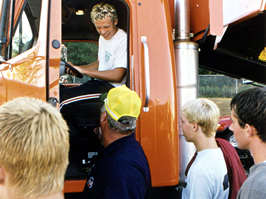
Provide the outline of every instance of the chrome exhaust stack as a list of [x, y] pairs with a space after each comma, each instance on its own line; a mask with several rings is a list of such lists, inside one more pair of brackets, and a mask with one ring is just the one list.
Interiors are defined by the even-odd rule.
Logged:
[[177, 91], [179, 98], [179, 121], [180, 159], [180, 177], [179, 184], [183, 184], [185, 180], [185, 170], [188, 163], [192, 157], [195, 151], [195, 148], [193, 144], [186, 141], [183, 134], [180, 121], [181, 115], [181, 108], [186, 101], [194, 99], [197, 97], [197, 84], [198, 62], [198, 45], [196, 42], [190, 41], [190, 33], [189, 0], [175, 0], [175, 19], [176, 35], [176, 39], [174, 44], [175, 48], [175, 58], [177, 77]]

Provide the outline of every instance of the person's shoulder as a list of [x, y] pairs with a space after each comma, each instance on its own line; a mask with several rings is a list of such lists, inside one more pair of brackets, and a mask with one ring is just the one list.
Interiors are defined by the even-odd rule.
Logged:
[[202, 159], [207, 159], [205, 160], [213, 162], [212, 159], [216, 159], [217, 160], [222, 158], [223, 160], [223, 153], [221, 149], [219, 148], [216, 148], [212, 149], [206, 149], [202, 151], [198, 152], [197, 158], [198, 157]]
[[254, 172], [250, 173], [250, 174], [246, 180], [245, 180], [238, 193], [238, 199], [252, 198], [253, 199], [262, 198], [266, 195], [266, 191], [265, 189], [261, 189], [261, 187], [265, 187], [266, 185], [266, 176], [265, 171], [266, 173], [266, 168], [258, 171], [258, 170]]
[[122, 29], [118, 29], [118, 30], [115, 36], [117, 40], [122, 41], [126, 41], [127, 39], [127, 33]]
[[250, 173], [246, 181], [249, 182], [253, 183], [254, 182], [258, 182], [260, 184], [264, 184], [265, 186], [266, 182], [266, 163], [259, 163], [261, 164], [253, 165], [250, 169]]
[[212, 150], [206, 150], [202, 152], [199, 152], [196, 158], [194, 163], [192, 164], [195, 171], [196, 172], [202, 171], [202, 169], [208, 173], [212, 173], [210, 172], [216, 173], [216, 171], [221, 169], [226, 170], [226, 166], [225, 161], [224, 161], [222, 152], [220, 150], [216, 150], [210, 149]]
[[122, 158], [128, 160], [133, 159], [137, 157], [139, 157], [145, 154], [144, 153], [144, 152], [141, 146], [137, 141], [132, 139], [132, 140], [129, 141], [124, 143], [120, 148], [119, 151], [117, 151], [119, 154], [119, 156], [117, 157]]
[[125, 36], [127, 36], [127, 34], [124, 30], [119, 28], [118, 30], [118, 34]]
[[142, 148], [138, 143], [138, 142], [131, 141], [126, 143], [118, 149], [114, 155], [113, 160], [111, 160], [114, 164], [114, 166], [116, 162], [120, 162], [121, 164], [122, 165], [126, 166], [126, 165], [130, 166], [135, 165], [143, 165], [147, 163], [146, 157]]

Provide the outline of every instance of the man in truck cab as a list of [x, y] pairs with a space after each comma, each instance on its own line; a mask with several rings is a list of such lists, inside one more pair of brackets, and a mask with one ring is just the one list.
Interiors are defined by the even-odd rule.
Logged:
[[[99, 40], [98, 57], [98, 61], [88, 65], [82, 66], [74, 66], [78, 71], [98, 80], [90, 80], [80, 86], [74, 87], [67, 87], [63, 85], [60, 85], [60, 110], [70, 129], [70, 144], [71, 146], [84, 141], [81, 137], [88, 139], [95, 144], [92, 140], [96, 139], [98, 141], [93, 132], [94, 127], [99, 126], [99, 118], [102, 102], [99, 102], [99, 96], [103, 93], [107, 93], [110, 88], [124, 84], [126, 80], [127, 62], [127, 34], [121, 29], [117, 28], [118, 20], [118, 16], [114, 6], [106, 3], [98, 3], [93, 6], [90, 13], [91, 19], [100, 35]], [[75, 167], [73, 170], [79, 170], [81, 159], [85, 158], [86, 151], [95, 150], [88, 147], [86, 150], [76, 147], [70, 147], [70, 168]]]
[[57, 109], [48, 103], [36, 99], [22, 97], [24, 98], [17, 98], [5, 104], [0, 107], [0, 195], [0, 199], [62, 199], [64, 198], [62, 191], [63, 191], [65, 173], [68, 163], [69, 139], [68, 126]]
[[136, 121], [140, 113], [141, 105], [141, 101], [137, 93], [124, 86], [113, 88], [108, 92], [107, 97], [101, 111], [100, 122], [100, 127], [97, 133], [99, 139], [104, 148], [97, 157], [96, 162], [88, 176], [87, 182], [83, 194], [83, 198], [112, 199], [144, 199], [148, 197], [151, 185], [150, 172], [148, 163], [146, 157], [142, 148], [135, 138]]
[[112, 5], [105, 3], [101, 3], [94, 5], [91, 11], [91, 20], [100, 36], [98, 44], [98, 60], [88, 65], [78, 66], [74, 66], [80, 73], [85, 74], [93, 78], [104, 80], [110, 82], [114, 87], [121, 85], [125, 83], [126, 79], [125, 75], [127, 70], [127, 34], [121, 29], [117, 27], [118, 22], [118, 18], [117, 13], [115, 9]]

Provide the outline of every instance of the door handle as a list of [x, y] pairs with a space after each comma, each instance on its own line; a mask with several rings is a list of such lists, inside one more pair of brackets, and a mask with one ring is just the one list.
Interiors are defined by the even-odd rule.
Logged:
[[147, 37], [145, 36], [141, 36], [141, 42], [143, 43], [144, 49], [144, 60], [145, 76], [145, 89], [146, 93], [145, 98], [145, 103], [143, 109], [144, 112], [148, 112], [149, 111], [149, 107], [150, 91], [150, 74], [149, 57], [149, 50], [147, 42]]

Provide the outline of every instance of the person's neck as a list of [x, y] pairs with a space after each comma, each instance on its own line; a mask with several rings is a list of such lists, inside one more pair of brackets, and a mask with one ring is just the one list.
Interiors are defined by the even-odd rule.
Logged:
[[106, 39], [103, 37], [105, 40], [110, 40], [114, 37], [118, 30], [117, 26], [112, 33], [112, 36], [108, 39]]
[[110, 132], [105, 133], [106, 137], [105, 135], [103, 144], [104, 148], [105, 148], [115, 141], [127, 136], [131, 134], [130, 133], [124, 134], [122, 134], [116, 131], [110, 130], [108, 131]]
[[249, 148], [250, 151], [254, 159], [255, 164], [261, 163], [266, 161], [266, 143], [261, 141], [259, 137], [255, 137], [257, 138], [254, 138], [253, 142], [250, 143]]
[[214, 136], [210, 137], [207, 137], [203, 134], [202, 134], [198, 136], [194, 142], [196, 148], [198, 152], [208, 149], [213, 149], [218, 148], [218, 145], [217, 144]]
[[118, 29], [119, 28], [115, 27], [114, 32], [112, 37], [117, 33]]

